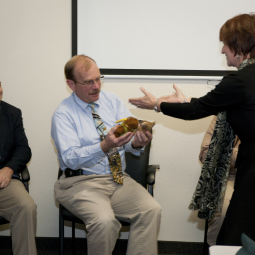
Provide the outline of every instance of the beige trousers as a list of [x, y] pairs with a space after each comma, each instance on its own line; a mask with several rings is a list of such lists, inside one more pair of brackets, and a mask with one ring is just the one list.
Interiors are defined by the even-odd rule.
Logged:
[[1, 216], [10, 222], [11, 233], [12, 239], [12, 247], [14, 255], [36, 255], [37, 253], [35, 241], [36, 225], [37, 218], [36, 206], [33, 200], [28, 193], [25, 188], [23, 184], [18, 180], [12, 179], [9, 184], [6, 188], [0, 189], [0, 216]]
[[216, 245], [216, 240], [218, 235], [227, 211], [234, 189], [235, 176], [235, 172], [233, 173], [230, 172], [229, 175], [224, 200], [221, 214], [215, 214], [214, 218], [210, 222], [208, 225], [207, 240], [208, 245], [213, 246], [211, 245]]
[[89, 255], [111, 255], [117, 240], [121, 225], [116, 218], [126, 221], [131, 223], [128, 244], [127, 255], [154, 255], [158, 254], [157, 247], [157, 236], [160, 224], [161, 208], [157, 201], [139, 184], [125, 173], [123, 185], [114, 182], [111, 174], [107, 175], [101, 175], [78, 176], [66, 178], [64, 173], [55, 184], [55, 196], [56, 200], [85, 223], [88, 232], [87, 236], [88, 252]]

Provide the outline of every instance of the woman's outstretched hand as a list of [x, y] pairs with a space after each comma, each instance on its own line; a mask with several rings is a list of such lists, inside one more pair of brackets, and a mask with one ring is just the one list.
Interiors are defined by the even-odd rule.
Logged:
[[142, 109], [153, 109], [157, 101], [159, 101], [159, 103], [157, 105], [160, 110], [160, 103], [162, 102], [173, 103], [177, 103], [190, 102], [191, 98], [190, 97], [186, 97], [178, 87], [174, 84], [173, 83], [173, 87], [175, 91], [172, 95], [169, 95], [163, 96], [157, 99], [156, 97], [147, 91], [142, 87], [140, 88], [142, 92], [143, 92], [145, 96], [137, 98], [130, 98], [129, 101], [132, 104]]
[[161, 102], [176, 103], [182, 103], [184, 101], [185, 97], [186, 97], [178, 87], [174, 84], [173, 83], [173, 87], [175, 91], [172, 95], [168, 95], [160, 97], [159, 99]]
[[142, 87], [141, 86], [141, 90], [145, 95], [145, 96], [137, 98], [130, 98], [129, 101], [132, 104], [138, 107], [138, 108], [145, 109], [153, 109], [157, 101], [157, 98], [155, 96], [148, 92]]

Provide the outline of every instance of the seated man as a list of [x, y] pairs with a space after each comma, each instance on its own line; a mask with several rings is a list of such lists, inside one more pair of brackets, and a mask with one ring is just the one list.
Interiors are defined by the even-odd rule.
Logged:
[[84, 55], [77, 55], [65, 64], [65, 75], [68, 86], [72, 89], [73, 93], [59, 105], [52, 118], [52, 137], [58, 152], [59, 163], [63, 173], [59, 180], [55, 183], [55, 196], [56, 200], [85, 223], [87, 231], [88, 254], [99, 255], [111, 255], [114, 248], [121, 225], [115, 217], [131, 223], [127, 254], [132, 255], [140, 254], [153, 255], [157, 254], [157, 235], [160, 223], [161, 207], [147, 191], [124, 172], [125, 168], [125, 151], [129, 151], [136, 155], [140, 154], [141, 148], [149, 143], [152, 138], [150, 132], [127, 133], [119, 138], [115, 137], [114, 132], [118, 126], [115, 121], [132, 115], [122, 101], [115, 95], [106, 91], [101, 91], [101, 74], [94, 60]]
[[22, 120], [21, 111], [17, 108], [5, 102], [1, 101], [3, 92], [0, 81], [0, 216], [4, 218], [10, 222], [11, 233], [12, 237], [12, 247], [14, 255], [37, 255], [35, 240], [36, 224], [36, 206], [33, 200], [28, 193], [20, 179], [19, 174], [24, 168], [31, 158], [31, 151], [28, 145], [28, 141], [24, 131]]
[[[241, 143], [238, 137], [236, 137], [233, 147], [233, 151], [231, 161], [228, 179], [222, 210], [221, 214], [217, 213], [216, 213], [214, 217], [208, 224], [207, 238], [207, 242], [209, 246], [216, 245], [216, 240], [224, 219], [226, 214], [227, 209], [229, 205], [234, 189], [234, 184], [235, 180], [236, 172], [235, 164], [238, 152], [239, 144]], [[205, 160], [209, 146], [215, 126], [217, 117], [216, 115], [212, 120], [204, 136], [201, 146], [199, 157], [200, 162], [203, 163]]]

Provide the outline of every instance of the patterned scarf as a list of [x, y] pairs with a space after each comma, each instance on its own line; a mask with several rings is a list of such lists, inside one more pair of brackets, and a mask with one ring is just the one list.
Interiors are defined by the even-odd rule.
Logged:
[[227, 181], [229, 173], [230, 163], [232, 153], [233, 143], [235, 139], [235, 135], [231, 127], [226, 120], [227, 114], [226, 112], [220, 112], [217, 117], [215, 128], [213, 133], [207, 154], [206, 158], [204, 162], [197, 186], [188, 209], [198, 210], [198, 217], [202, 219], [207, 219], [211, 220], [214, 216], [215, 212], [221, 212], [226, 186]]

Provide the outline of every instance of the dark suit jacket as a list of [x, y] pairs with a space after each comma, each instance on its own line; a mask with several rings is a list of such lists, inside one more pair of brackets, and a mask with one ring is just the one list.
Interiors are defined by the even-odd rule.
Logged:
[[21, 114], [21, 110], [5, 102], [1, 101], [0, 104], [0, 157], [1, 155], [0, 164], [0, 170], [4, 167], [9, 167], [17, 174], [21, 172], [21, 171], [26, 165], [29, 161], [31, 157], [31, 151], [28, 142], [27, 138], [24, 131], [22, 118]]

